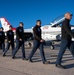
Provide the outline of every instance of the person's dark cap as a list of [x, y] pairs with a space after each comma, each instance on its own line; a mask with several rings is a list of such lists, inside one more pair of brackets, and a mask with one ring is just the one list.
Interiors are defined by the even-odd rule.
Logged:
[[20, 22], [20, 24], [24, 25], [23, 22]]
[[3, 30], [3, 27], [0, 28], [1, 29]]
[[11, 24], [9, 27], [13, 28]]
[[41, 23], [41, 20], [37, 20], [36, 23], [39, 22]]

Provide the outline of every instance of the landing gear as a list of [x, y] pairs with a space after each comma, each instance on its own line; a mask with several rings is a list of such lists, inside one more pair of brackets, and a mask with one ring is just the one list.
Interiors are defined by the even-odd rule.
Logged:
[[31, 47], [32, 47], [32, 45], [29, 41], [28, 46]]
[[51, 44], [50, 49], [53, 50], [54, 48], [53, 44], [52, 46]]

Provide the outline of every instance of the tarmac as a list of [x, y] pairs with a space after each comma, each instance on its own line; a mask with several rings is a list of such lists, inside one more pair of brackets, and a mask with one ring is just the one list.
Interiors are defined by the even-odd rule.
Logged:
[[[22, 60], [22, 57], [21, 48], [16, 55], [16, 58], [14, 59], [12, 59], [11, 52], [12, 54], [12, 50], [10, 48], [9, 50], [6, 54], [6, 57], [3, 57], [2, 54], [2, 50], [0, 50], [0, 75], [74, 75], [74, 61], [71, 54], [68, 49], [66, 51], [63, 57], [62, 64], [63, 65], [67, 68], [65, 69], [60, 69], [55, 67], [56, 60], [60, 47], [60, 46], [61, 45], [57, 44], [56, 43], [55, 48], [54, 50], [49, 49], [51, 48], [47, 46], [44, 47], [45, 54], [47, 61], [51, 61], [50, 62], [49, 64], [44, 64], [42, 63], [39, 49], [38, 49], [33, 58], [32, 58], [34, 62], [32, 63], [28, 62], [30, 61]], [[25, 49], [26, 53], [26, 57], [28, 57], [32, 49], [33, 48], [27, 48]]]

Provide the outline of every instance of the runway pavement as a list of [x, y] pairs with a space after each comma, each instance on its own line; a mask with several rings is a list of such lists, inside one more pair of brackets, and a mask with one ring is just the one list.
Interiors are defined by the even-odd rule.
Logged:
[[[44, 48], [47, 61], [50, 61], [50, 64], [44, 65], [41, 61], [41, 59], [40, 54], [38, 49], [33, 58], [33, 61], [35, 62], [31, 63], [28, 61], [22, 60], [21, 50], [20, 49], [16, 56], [16, 59], [12, 59], [11, 56], [12, 58], [11, 53], [12, 53], [11, 49], [8, 51], [6, 55], [8, 55], [6, 57], [2, 57], [2, 50], [0, 50], [0, 75], [74, 75], [74, 59], [73, 61], [71, 53], [67, 50], [64, 55], [63, 57], [63, 61], [62, 64], [66, 66], [67, 69], [63, 70], [63, 69], [56, 68], [55, 65], [56, 60], [59, 49], [60, 48], [58, 44], [56, 45], [54, 50], [52, 50], [48, 47], [46, 47]], [[27, 58], [29, 54], [31, 50], [31, 49], [28, 48], [24, 50], [26, 50], [26, 56]]]

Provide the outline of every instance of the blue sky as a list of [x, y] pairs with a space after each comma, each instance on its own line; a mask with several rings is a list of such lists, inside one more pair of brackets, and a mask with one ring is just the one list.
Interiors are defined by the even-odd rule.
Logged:
[[[44, 25], [48, 24], [53, 20], [59, 16], [62, 15], [67, 12], [70, 12], [74, 14], [74, 0], [0, 0], [0, 17], [4, 17], [8, 20], [11, 25], [13, 25], [13, 27], [17, 27], [18, 26], [20, 21], [24, 22], [24, 28], [30, 28], [34, 26], [37, 19], [40, 19], [42, 21], [42, 25]], [[71, 23], [72, 24], [74, 25], [74, 18], [73, 16]]]

